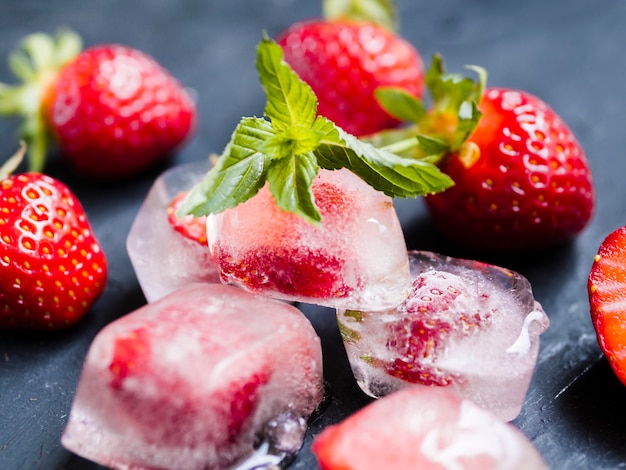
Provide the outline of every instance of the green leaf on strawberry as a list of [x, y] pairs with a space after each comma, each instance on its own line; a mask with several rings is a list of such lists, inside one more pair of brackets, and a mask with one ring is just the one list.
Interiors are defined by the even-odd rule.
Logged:
[[398, 15], [393, 0], [323, 0], [323, 15], [326, 20], [341, 20], [348, 19], [358, 21], [366, 21], [373, 22], [392, 31], [398, 30]]
[[25, 37], [17, 50], [10, 55], [8, 60], [10, 69], [23, 83], [15, 86], [0, 83], [0, 115], [13, 115], [24, 116], [20, 131], [22, 137], [28, 145], [29, 170], [38, 172], [42, 171], [46, 152], [48, 148], [50, 138], [46, 125], [43, 104], [45, 100], [45, 95], [53, 78], [61, 68], [78, 55], [82, 47], [82, 40], [77, 34], [69, 30], [61, 30], [54, 38], [41, 33], [35, 33]]
[[[252, 198], [266, 182], [281, 209], [298, 214], [313, 224], [321, 220], [310, 188], [319, 168], [334, 169], [347, 168], [376, 189], [392, 197], [412, 197], [439, 192], [452, 185], [452, 180], [431, 163], [404, 158], [360, 140], [344, 131], [329, 120], [317, 114], [317, 99], [309, 86], [303, 82], [283, 59], [282, 48], [265, 36], [258, 47], [257, 66], [261, 83], [267, 95], [266, 118], [244, 118], [238, 125], [217, 164], [190, 192], [178, 211], [182, 214], [190, 213], [198, 216], [220, 212]], [[413, 136], [407, 145], [415, 145], [417, 141]]]
[[425, 82], [430, 94], [432, 105], [428, 110], [420, 100], [398, 88], [392, 87], [380, 87], [375, 93], [378, 102], [389, 114], [408, 124], [408, 127], [381, 132], [367, 138], [372, 144], [379, 146], [383, 145], [393, 150], [397, 142], [403, 142], [410, 136], [417, 136], [419, 144], [403, 149], [402, 155], [425, 160], [435, 163], [448, 153], [459, 150], [477, 126], [481, 116], [478, 106], [484, 92], [487, 75], [485, 70], [476, 66], [467, 66], [467, 68], [474, 71], [478, 77], [477, 81], [461, 74], [446, 72], [440, 55], [435, 53], [430, 67], [425, 76]]

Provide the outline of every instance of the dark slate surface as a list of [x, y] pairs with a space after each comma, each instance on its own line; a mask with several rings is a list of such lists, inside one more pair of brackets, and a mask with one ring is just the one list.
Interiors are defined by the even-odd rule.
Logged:
[[[523, 411], [514, 423], [530, 438], [554, 469], [626, 468], [626, 389], [616, 380], [600, 352], [589, 317], [585, 280], [598, 246], [606, 234], [626, 222], [625, 148], [626, 60], [626, 3], [619, 0], [561, 2], [474, 0], [399, 0], [403, 35], [421, 50], [426, 62], [434, 52], [442, 52], [450, 70], [459, 70], [465, 64], [479, 64], [489, 69], [489, 84], [524, 89], [548, 101], [570, 125], [587, 151], [598, 188], [598, 208], [593, 222], [574, 243], [550, 253], [519, 259], [488, 259], [516, 270], [529, 277], [537, 297], [551, 318], [551, 328], [542, 338], [540, 358]], [[3, 0], [0, 6], [0, 57], [5, 57], [24, 35], [34, 31], [54, 32], [59, 26], [68, 25], [83, 35], [86, 44], [121, 42], [149, 52], [197, 93], [201, 119], [196, 137], [170, 164], [201, 160], [211, 152], [220, 152], [241, 115], [261, 115], [264, 101], [254, 67], [255, 47], [264, 29], [272, 36], [296, 20], [319, 15], [319, 3], [311, 0], [107, 0]], [[59, 444], [82, 362], [90, 341], [104, 325], [145, 303], [124, 247], [125, 238], [142, 199], [162, 167], [124, 184], [94, 185], [69, 175], [55, 154], [46, 169], [71, 187], [83, 203], [109, 259], [110, 275], [105, 291], [88, 316], [73, 330], [58, 334], [0, 333], [0, 469], [93, 469], [99, 467], [67, 452]], [[311, 427], [305, 447], [291, 468], [310, 469], [317, 468], [308, 448], [313, 435], [328, 424], [337, 422], [368, 402], [352, 380], [332, 314], [324, 309], [302, 306], [323, 339], [327, 377], [335, 393], [328, 409]], [[470, 256], [441, 241], [430, 224], [420, 200], [397, 202], [409, 248], [438, 251], [455, 256]], [[16, 121], [0, 121], [0, 155], [8, 156], [16, 149]], [[13, 81], [6, 67], [0, 67], [0, 82]]]

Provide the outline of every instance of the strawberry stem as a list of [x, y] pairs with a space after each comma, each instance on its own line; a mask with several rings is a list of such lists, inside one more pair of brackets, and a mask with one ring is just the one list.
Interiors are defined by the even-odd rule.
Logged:
[[14, 173], [14, 172], [19, 166], [23, 160], [24, 156], [26, 152], [26, 144], [24, 141], [20, 141], [20, 147], [17, 152], [6, 161], [0, 168], [0, 180], [2, 180]]
[[323, 0], [323, 14], [324, 18], [330, 21], [339, 20], [347, 20], [372, 22], [380, 26], [393, 32], [396, 32], [398, 28], [398, 21], [397, 14], [393, 0]]
[[20, 130], [21, 138], [26, 141], [28, 150], [29, 170], [39, 172], [43, 170], [49, 139], [49, 133], [46, 123], [46, 109], [44, 109], [44, 99], [60, 70], [79, 53], [82, 47], [81, 38], [75, 33], [69, 30], [61, 30], [56, 36], [52, 37], [42, 33], [34, 33], [24, 38], [18, 49], [10, 55], [8, 61], [10, 69], [20, 83], [14, 85], [0, 84], [0, 115], [21, 117], [23, 121]]

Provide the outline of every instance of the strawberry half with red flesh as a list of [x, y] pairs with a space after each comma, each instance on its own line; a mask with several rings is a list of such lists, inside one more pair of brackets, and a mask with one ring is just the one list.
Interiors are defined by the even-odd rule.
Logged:
[[0, 181], [0, 296], [0, 328], [10, 328], [54, 330], [72, 326], [82, 318], [102, 292], [105, 286], [107, 273], [106, 257], [92, 230], [81, 204], [67, 186], [55, 179], [38, 173], [23, 173], [4, 177]]
[[182, 235], [191, 240], [195, 241], [201, 245], [207, 245], [208, 241], [206, 225], [207, 221], [207, 216], [202, 216], [196, 217], [189, 214], [179, 217], [177, 212], [188, 192], [185, 191], [178, 194], [170, 203], [167, 208], [168, 222], [172, 228]]
[[626, 386], [626, 309], [625, 305], [626, 293], [626, 227], [621, 227], [608, 235], [601, 244], [590, 271], [588, 279], [588, 291], [592, 322], [595, 329], [599, 346], [607, 358], [611, 367], [620, 381]]
[[[111, 468], [182, 468], [193, 470], [212, 468], [230, 468], [253, 452], [259, 435], [269, 421], [288, 412], [304, 420], [316, 409], [323, 395], [322, 357], [319, 338], [308, 320], [292, 305], [255, 296], [235, 287], [220, 284], [196, 283], [187, 285], [118, 319], [98, 333], [87, 354], [62, 442], [72, 452]], [[272, 442], [279, 447], [285, 442]]]
[[53, 38], [40, 34], [26, 37], [16, 56], [31, 72], [15, 71], [26, 83], [12, 87], [5, 87], [0, 94], [0, 112], [24, 116], [23, 137], [29, 144], [31, 171], [42, 171], [48, 144], [48, 134], [53, 136], [69, 166], [79, 175], [91, 178], [111, 180], [132, 177], [168, 157], [190, 137], [195, 129], [196, 113], [195, 104], [189, 94], [176, 79], [150, 56], [133, 48], [117, 44], [97, 45], [81, 51], [81, 39], [71, 32], [64, 32]]
[[[388, 324], [388, 333], [387, 348], [398, 357], [383, 366], [388, 374], [410, 383], [445, 386], [462, 379], [459, 375], [444, 372], [436, 364], [440, 352], [446, 349], [446, 345], [452, 338], [470, 335], [488, 327], [491, 319], [491, 312], [483, 309], [480, 300], [467, 290], [466, 283], [456, 276], [448, 273], [435, 271], [421, 274], [414, 281], [411, 293], [405, 305], [406, 315], [398, 321]], [[483, 301], [488, 300], [488, 295], [484, 294]]]
[[376, 88], [382, 86], [392, 86], [401, 88], [415, 97], [421, 97], [423, 92], [423, 64], [419, 51], [390, 28], [388, 23], [381, 24], [378, 19], [360, 15], [357, 20], [345, 12], [334, 12], [321, 19], [313, 19], [296, 23], [277, 36], [277, 41], [284, 50], [285, 60], [302, 79], [311, 86], [319, 101], [318, 113], [328, 118], [346, 131], [358, 137], [398, 126], [401, 122], [390, 115], [377, 103], [374, 94]]

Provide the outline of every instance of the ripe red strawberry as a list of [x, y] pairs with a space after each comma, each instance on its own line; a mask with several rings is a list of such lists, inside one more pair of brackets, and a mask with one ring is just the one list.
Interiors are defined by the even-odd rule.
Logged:
[[[193, 399], [198, 395], [184, 379], [184, 372], [179, 375], [173, 373], [163, 374], [158, 371], [158, 359], [152, 356], [158, 353], [153, 344], [153, 340], [163, 341], [163, 335], [168, 333], [165, 329], [156, 329], [146, 324], [115, 338], [113, 352], [108, 368], [111, 373], [110, 386], [114, 389], [117, 396], [125, 406], [131, 409], [140, 426], [156, 441], [163, 439], [169, 444], [189, 445], [188, 436], [176, 431], [182, 429], [192, 429], [200, 416], [203, 402]], [[229, 404], [229, 414], [223, 417], [223, 422], [228, 439], [236, 437], [257, 406], [259, 388], [270, 380], [269, 369], [258, 364], [264, 364], [263, 359], [259, 358], [256, 369], [242, 376], [228, 387], [215, 388], [213, 399], [219, 402]], [[208, 436], [194, 435], [198, 442], [211, 439], [212, 428]], [[144, 393], [152, 385], [158, 389], [159, 393]], [[213, 350], [217, 355], [221, 352], [218, 342], [214, 342]], [[133, 385], [137, 380], [144, 385], [144, 390], [139, 390]]]
[[486, 91], [479, 106], [482, 116], [478, 125], [469, 138], [469, 151], [453, 153], [444, 159], [439, 167], [455, 181], [456, 185], [443, 192], [430, 196], [426, 200], [435, 224], [452, 241], [475, 250], [495, 252], [517, 252], [549, 248], [572, 239], [588, 224], [594, 209], [594, 189], [591, 173], [584, 151], [568, 127], [546, 103], [526, 92], [507, 89], [491, 88]]
[[65, 328], [74, 325], [89, 309], [104, 289], [107, 273], [107, 265], [104, 252], [94, 236], [85, 213], [80, 203], [67, 187], [59, 181], [37, 172], [0, 177], [0, 316], [0, 328], [27, 328], [49, 330]]
[[270, 247], [263, 250], [255, 250], [235, 259], [230, 256], [228, 251], [222, 249], [219, 243], [214, 247], [222, 281], [228, 283], [234, 281], [245, 286], [252, 292], [260, 292], [273, 291], [292, 296], [298, 296], [314, 298], [341, 298], [349, 296], [353, 290], [343, 282], [342, 270], [345, 260], [340, 259], [327, 252], [302, 248], [291, 249]]
[[588, 279], [588, 292], [591, 311], [591, 317], [596, 333], [599, 345], [616, 375], [622, 383], [626, 386], [626, 310], [624, 306], [624, 299], [626, 295], [626, 227], [622, 227], [609, 234], [601, 244], [590, 271]]
[[[151, 57], [136, 49], [116, 44], [97, 45], [81, 52], [80, 39], [72, 33], [65, 32], [53, 39], [40, 33], [25, 38], [19, 57], [30, 69], [26, 76], [15, 69], [16, 74], [26, 82], [22, 85], [4, 88], [0, 94], [0, 112], [25, 116], [24, 137], [30, 144], [31, 171], [41, 171], [47, 147], [47, 135], [53, 134], [69, 166], [79, 175], [101, 179], [115, 179], [133, 176], [167, 157], [189, 137], [194, 129], [196, 114], [195, 104], [188, 93], [175, 78]], [[32, 100], [33, 91], [37, 99]]]
[[368, 21], [360, 17], [357, 21], [344, 14], [332, 15], [326, 14], [324, 19], [314, 19], [293, 24], [278, 36], [277, 41], [284, 50], [284, 59], [302, 79], [311, 86], [319, 101], [318, 113], [328, 118], [349, 133], [361, 136], [397, 126], [400, 122], [381, 108], [374, 97], [374, 90], [380, 86], [392, 86], [401, 88], [415, 97], [421, 97], [423, 90], [423, 64], [419, 52], [409, 43], [392, 30], [372, 20]]
[[481, 310], [480, 299], [475, 299], [474, 295], [469, 292], [461, 279], [444, 272], [427, 272], [418, 276], [414, 281], [411, 293], [406, 303], [406, 315], [402, 320], [388, 324], [388, 333], [387, 348], [398, 356], [388, 364], [381, 364], [387, 373], [408, 382], [443, 386], [448, 385], [459, 378], [445, 373], [435, 365], [439, 354], [445, 349], [449, 338], [469, 335], [488, 325], [491, 317], [490, 312]]
[[178, 218], [177, 211], [186, 196], [187, 192], [182, 192], [173, 199], [167, 209], [168, 221], [171, 226], [179, 233], [188, 238], [202, 245], [207, 245], [208, 241], [207, 235], [206, 222], [207, 216], [202, 216], [196, 217], [192, 215], [188, 215]]

